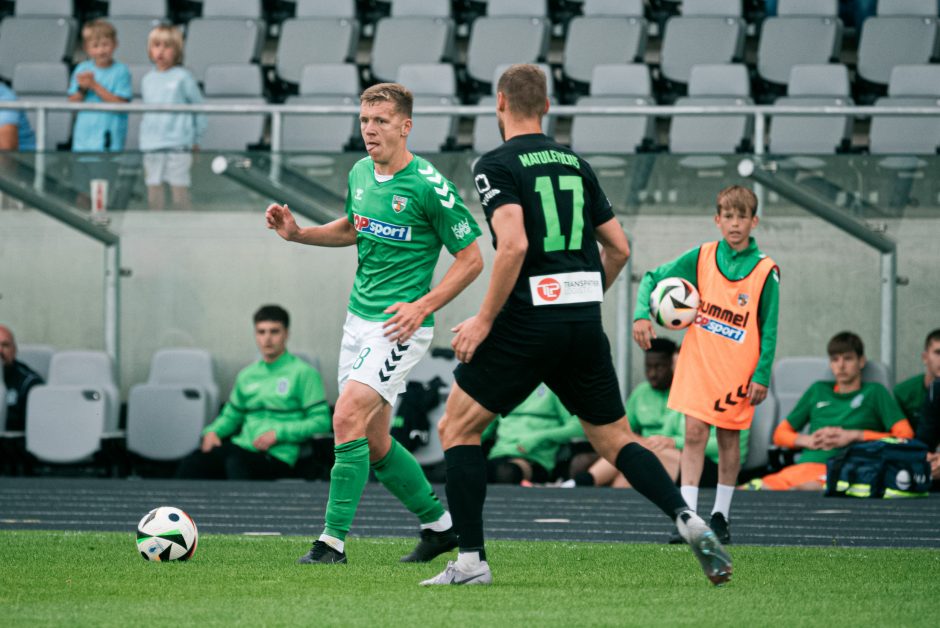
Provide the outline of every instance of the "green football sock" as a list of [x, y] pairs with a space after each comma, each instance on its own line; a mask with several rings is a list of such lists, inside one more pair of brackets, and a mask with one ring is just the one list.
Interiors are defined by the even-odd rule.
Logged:
[[422, 524], [433, 523], [442, 517], [446, 511], [433, 490], [418, 462], [412, 454], [393, 438], [391, 448], [386, 456], [371, 466], [378, 480], [413, 513], [417, 516]]
[[367, 438], [363, 437], [352, 441], [334, 446], [335, 462], [332, 468], [330, 488], [325, 520], [324, 534], [344, 540], [350, 528], [369, 473], [369, 454]]

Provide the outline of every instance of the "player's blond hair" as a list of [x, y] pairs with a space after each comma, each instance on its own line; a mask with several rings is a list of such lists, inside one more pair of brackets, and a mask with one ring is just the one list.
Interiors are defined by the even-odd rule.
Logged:
[[401, 114], [408, 118], [412, 118], [413, 104], [413, 96], [412, 92], [402, 85], [397, 83], [379, 83], [364, 90], [360, 97], [360, 102], [364, 104], [374, 104], [382, 102], [392, 102], [396, 112]]
[[547, 80], [545, 74], [538, 66], [531, 64], [517, 64], [509, 67], [500, 77], [497, 83], [497, 91], [503, 93], [507, 100], [510, 112], [519, 118], [540, 118], [546, 113], [547, 89]]
[[87, 43], [96, 41], [100, 39], [109, 39], [116, 44], [117, 42], [117, 36], [115, 27], [109, 22], [103, 19], [95, 19], [84, 24], [81, 30], [83, 41]]
[[147, 44], [149, 49], [154, 43], [159, 43], [168, 44], [174, 51], [174, 65], [181, 65], [183, 60], [183, 39], [181, 31], [176, 27], [171, 25], [161, 24], [152, 29], [148, 36]]
[[717, 195], [716, 212], [720, 214], [724, 209], [739, 210], [743, 210], [746, 216], [752, 217], [756, 215], [758, 204], [757, 198], [753, 191], [745, 187], [737, 185], [732, 185], [721, 190]]

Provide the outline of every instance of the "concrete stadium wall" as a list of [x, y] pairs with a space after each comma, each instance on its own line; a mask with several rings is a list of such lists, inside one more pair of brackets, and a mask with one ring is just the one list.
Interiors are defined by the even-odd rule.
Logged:
[[[322, 249], [286, 243], [265, 229], [259, 212], [115, 212], [112, 227], [122, 235], [122, 266], [133, 273], [122, 282], [121, 386], [124, 394], [131, 385], [146, 379], [152, 353], [163, 346], [207, 347], [215, 357], [222, 394], [227, 395], [237, 371], [256, 356], [250, 316], [262, 302], [283, 304], [292, 314], [290, 348], [320, 356], [328, 397], [336, 398], [335, 371], [346, 303], [357, 260], [353, 249]], [[828, 337], [843, 329], [855, 330], [865, 339], [870, 359], [879, 359], [880, 277], [878, 254], [810, 215], [791, 215], [782, 218], [767, 214], [755, 234], [762, 249], [776, 259], [783, 272], [778, 356], [822, 354]], [[103, 247], [35, 211], [0, 210], [0, 323], [11, 325], [20, 343], [47, 343], [59, 348], [103, 349]], [[905, 219], [888, 223], [888, 234], [900, 241], [899, 274], [910, 278], [910, 285], [898, 288], [898, 377], [919, 373], [923, 336], [940, 325], [940, 283], [937, 279], [936, 243], [940, 241], [940, 219]], [[665, 217], [646, 214], [622, 218], [632, 242], [634, 276], [718, 234], [710, 215]], [[488, 234], [480, 241], [488, 267], [481, 278], [437, 316], [435, 346], [449, 346], [451, 326], [475, 312], [484, 293], [493, 255]], [[617, 314], [613, 300], [605, 303], [605, 324], [612, 339]], [[642, 355], [633, 347], [632, 384], [642, 381]]]

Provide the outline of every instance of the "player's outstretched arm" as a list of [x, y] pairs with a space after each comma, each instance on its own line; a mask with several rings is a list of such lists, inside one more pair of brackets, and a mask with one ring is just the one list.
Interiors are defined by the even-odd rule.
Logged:
[[405, 343], [419, 327], [427, 316], [443, 307], [461, 292], [482, 272], [483, 262], [478, 243], [475, 241], [454, 254], [455, 260], [439, 284], [422, 297], [414, 302], [397, 302], [386, 308], [385, 313], [395, 314], [383, 324], [386, 336], [400, 343]]
[[345, 218], [340, 218], [324, 225], [300, 228], [287, 205], [272, 203], [267, 209], [265, 214], [267, 227], [273, 230], [285, 240], [298, 243], [318, 246], [335, 247], [350, 246], [356, 243], [357, 232], [351, 223]]
[[601, 245], [601, 259], [605, 275], [605, 291], [612, 286], [629, 258], [630, 252], [629, 245], [625, 234], [617, 218], [612, 218], [595, 229], [595, 237]]
[[528, 242], [525, 230], [522, 207], [517, 204], [504, 204], [495, 211], [491, 220], [492, 229], [496, 237], [497, 246], [490, 280], [485, 297], [477, 314], [459, 324], [451, 330], [457, 333], [451, 343], [459, 360], [463, 362], [469, 362], [478, 347], [488, 335], [494, 320], [510, 295], [517, 280], [527, 252]]

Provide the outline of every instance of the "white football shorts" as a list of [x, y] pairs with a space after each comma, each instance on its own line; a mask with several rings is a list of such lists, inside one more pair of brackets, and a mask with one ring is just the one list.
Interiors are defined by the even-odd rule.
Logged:
[[165, 182], [174, 187], [191, 187], [191, 169], [193, 161], [192, 153], [188, 151], [160, 151], [156, 152], [146, 152], [142, 155], [145, 174], [145, 185], [150, 186], [157, 186]]
[[398, 395], [404, 391], [408, 374], [411, 370], [429, 350], [433, 336], [433, 327], [419, 327], [404, 345], [384, 337], [383, 322], [367, 321], [347, 311], [338, 365], [338, 388], [341, 393], [346, 382], [352, 380], [365, 384], [380, 394], [390, 405], [394, 405]]

